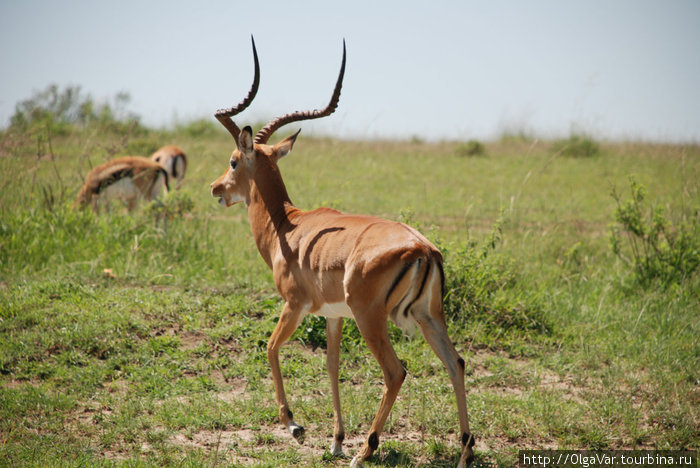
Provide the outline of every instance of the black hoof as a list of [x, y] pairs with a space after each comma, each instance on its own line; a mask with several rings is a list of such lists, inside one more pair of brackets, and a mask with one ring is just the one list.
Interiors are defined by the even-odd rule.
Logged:
[[293, 436], [299, 443], [303, 443], [305, 436], [305, 429], [301, 426], [295, 426], [292, 430], [291, 432]]

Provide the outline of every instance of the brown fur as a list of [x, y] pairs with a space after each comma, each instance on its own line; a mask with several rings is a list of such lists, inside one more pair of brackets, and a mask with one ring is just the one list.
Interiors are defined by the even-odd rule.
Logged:
[[[291, 429], [300, 427], [290, 417], [279, 365], [279, 347], [291, 336], [305, 314], [324, 313], [329, 304], [346, 304], [369, 348], [382, 368], [386, 386], [382, 400], [366, 441], [353, 463], [357, 464], [370, 457], [378, 446], [380, 434], [406, 374], [389, 340], [387, 323], [390, 318], [401, 325], [417, 324], [427, 341], [446, 366], [454, 387], [459, 415], [461, 434], [470, 433], [466, 405], [463, 362], [448, 337], [442, 301], [443, 278], [441, 253], [422, 234], [407, 225], [370, 216], [345, 214], [326, 208], [305, 212], [295, 207], [290, 200], [276, 162], [291, 151], [296, 134], [275, 145], [253, 144], [250, 126], [240, 133], [238, 147], [231, 156], [229, 169], [212, 184], [212, 194], [228, 206], [240, 201], [245, 202], [252, 230], [259, 252], [272, 271], [276, 286], [285, 302], [280, 319], [268, 343], [268, 356], [271, 366], [281, 422]], [[344, 433], [337, 385], [339, 340], [343, 317], [328, 317], [328, 370], [331, 377], [335, 415], [334, 448], [340, 449]], [[460, 467], [472, 458], [471, 446], [463, 445]]]
[[160, 194], [168, 191], [168, 176], [166, 171], [158, 164], [146, 158], [129, 156], [114, 159], [97, 166], [89, 172], [73, 206], [80, 207], [91, 206], [93, 210], [97, 210], [98, 201], [105, 198], [112, 198], [106, 195], [109, 191], [110, 187], [119, 182], [129, 179], [133, 185], [133, 190], [122, 197], [131, 211], [140, 198], [151, 200]]
[[184, 152], [180, 147], [173, 145], [167, 145], [162, 147], [152, 154], [150, 158], [153, 161], [161, 165], [166, 170], [171, 181], [177, 181], [176, 189], [180, 187], [184, 178], [187, 166], [187, 158]]

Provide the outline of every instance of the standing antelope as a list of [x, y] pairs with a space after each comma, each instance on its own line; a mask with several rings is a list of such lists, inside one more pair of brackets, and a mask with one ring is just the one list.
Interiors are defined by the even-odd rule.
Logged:
[[163, 193], [167, 193], [169, 188], [167, 171], [160, 165], [147, 158], [128, 156], [114, 159], [97, 166], [90, 171], [74, 203], [74, 207], [84, 207], [89, 205], [97, 212], [98, 205], [116, 199], [126, 202], [129, 210], [133, 209], [140, 198], [151, 200], [158, 197]]
[[164, 167], [167, 172], [170, 179], [173, 180], [177, 180], [176, 188], [180, 188], [184, 177], [187, 165], [187, 161], [186, 156], [183, 150], [177, 146], [173, 145], [167, 145], [162, 147], [152, 154], [150, 159]]
[[332, 453], [341, 456], [344, 433], [337, 377], [343, 318], [354, 319], [363, 337], [382, 369], [385, 382], [384, 394], [365, 443], [353, 459], [350, 466], [360, 466], [378, 447], [380, 434], [407, 373], [388, 339], [388, 318], [400, 326], [417, 324], [426, 340], [447, 368], [456, 396], [460, 424], [461, 454], [458, 466], [463, 467], [472, 461], [474, 438], [469, 429], [464, 380], [464, 361], [457, 353], [447, 334], [443, 304], [444, 277], [441, 253], [421, 234], [407, 225], [370, 216], [345, 214], [328, 208], [305, 212], [295, 207], [290, 200], [278, 167], [278, 160], [290, 153], [299, 131], [274, 145], [267, 145], [268, 138], [279, 128], [292, 122], [329, 116], [338, 105], [345, 67], [345, 43], [339, 76], [329, 104], [322, 110], [291, 113], [272, 120], [253, 137], [251, 127], [240, 129], [231, 118], [245, 109], [254, 99], [259, 83], [259, 63], [253, 40], [255, 78], [247, 97], [235, 107], [217, 111], [215, 116], [231, 133], [236, 143], [226, 172], [211, 184], [212, 194], [224, 206], [245, 202], [251, 227], [260, 254], [272, 270], [275, 284], [285, 302], [278, 322], [269, 340], [267, 349], [281, 422], [299, 442], [303, 442], [304, 428], [295, 423], [285, 395], [279, 361], [279, 347], [289, 338], [307, 313], [323, 316], [327, 319], [327, 369], [330, 377], [335, 420]]

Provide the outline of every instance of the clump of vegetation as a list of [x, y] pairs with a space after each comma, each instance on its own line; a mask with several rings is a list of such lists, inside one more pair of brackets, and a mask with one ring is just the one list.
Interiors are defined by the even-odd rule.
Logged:
[[567, 139], [556, 141], [553, 147], [554, 151], [568, 157], [583, 158], [597, 156], [600, 151], [600, 146], [594, 139], [588, 136], [577, 134], [573, 134]]
[[487, 239], [482, 243], [471, 242], [460, 246], [454, 251], [441, 247], [446, 258], [445, 267], [445, 292], [444, 305], [447, 316], [457, 323], [480, 322], [489, 333], [499, 335], [513, 331], [534, 331], [546, 334], [551, 333], [551, 326], [537, 304], [529, 298], [520, 296], [517, 292], [517, 274], [511, 259], [493, 255], [501, 239], [503, 219], [498, 219]]
[[456, 149], [456, 154], [461, 157], [466, 157], [481, 156], [485, 154], [485, 147], [482, 143], [477, 140], [470, 140], [465, 143], [459, 145]]
[[177, 124], [175, 131], [176, 133], [185, 135], [192, 138], [205, 138], [212, 137], [220, 133], [221, 133], [221, 126], [214, 119], [199, 119], [183, 124]]
[[[697, 207], [685, 214], [679, 222], [673, 224], [660, 206], [643, 206], [646, 195], [645, 188], [632, 177], [629, 178], [631, 199], [623, 200], [621, 195], [613, 188], [612, 195], [616, 202], [615, 217], [617, 224], [611, 226], [610, 241], [612, 251], [621, 259], [632, 266], [636, 280], [643, 284], [647, 284], [654, 280], [658, 280], [665, 284], [680, 282], [694, 273], [700, 265], [700, 215]], [[623, 252], [623, 239], [627, 240], [628, 250]], [[626, 252], [631, 252], [630, 258]]]
[[189, 194], [179, 191], [170, 191], [166, 196], [160, 199], [153, 200], [144, 206], [144, 214], [147, 216], [152, 216], [159, 219], [172, 219], [177, 217], [181, 217], [191, 212], [194, 208], [194, 202]]
[[[517, 269], [510, 257], [499, 255], [497, 250], [502, 238], [506, 218], [502, 214], [493, 225], [488, 235], [481, 242], [469, 241], [464, 243], [445, 245], [438, 239], [433, 240], [443, 255], [445, 280], [444, 297], [444, 306], [447, 318], [455, 323], [464, 324], [478, 321], [488, 333], [498, 335], [515, 331], [533, 331], [550, 334], [551, 326], [537, 304], [533, 300], [518, 293], [518, 280]], [[399, 220], [415, 227], [422, 232], [433, 232], [434, 226], [429, 229], [414, 220], [415, 215], [412, 209], [401, 210]]]
[[532, 142], [536, 139], [532, 131], [528, 129], [524, 128], [512, 128], [510, 129], [506, 129], [501, 135], [499, 141], [502, 143], [528, 143]]
[[126, 154], [130, 155], [149, 156], [162, 146], [162, 139], [154, 138], [154, 135], [146, 135], [141, 137], [134, 137], [126, 139], [123, 152]]
[[91, 96], [83, 94], [79, 86], [71, 86], [61, 89], [57, 85], [52, 84], [42, 91], [34, 93], [32, 97], [16, 104], [15, 112], [11, 118], [9, 131], [28, 132], [36, 129], [47, 130], [54, 135], [65, 135], [75, 128], [83, 128], [93, 124], [97, 124], [110, 130], [120, 132], [128, 130], [133, 131], [134, 127], [141, 128], [139, 117], [126, 111], [126, 107], [130, 100], [129, 94], [125, 92], [120, 92], [113, 98], [113, 102], [98, 103]]

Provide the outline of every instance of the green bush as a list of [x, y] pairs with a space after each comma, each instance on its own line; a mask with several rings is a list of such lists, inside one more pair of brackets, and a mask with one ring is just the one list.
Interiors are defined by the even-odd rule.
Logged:
[[465, 143], [458, 145], [456, 149], [456, 154], [461, 157], [465, 157], [480, 156], [485, 154], [485, 146], [480, 142], [476, 140], [470, 140]]
[[502, 219], [494, 225], [490, 236], [481, 244], [473, 242], [457, 247], [455, 252], [441, 246], [445, 259], [445, 290], [444, 307], [448, 319], [458, 323], [480, 322], [488, 332], [497, 335], [510, 331], [535, 331], [546, 335], [551, 332], [551, 327], [541, 309], [531, 298], [522, 296], [519, 291], [516, 269], [511, 259], [494, 254], [502, 235]]
[[171, 219], [184, 216], [189, 213], [194, 209], [194, 203], [191, 197], [186, 193], [179, 191], [171, 191], [161, 200], [159, 199], [153, 200], [145, 205], [143, 211], [146, 217], [154, 217], [160, 219]]
[[574, 134], [567, 139], [558, 141], [554, 143], [554, 151], [568, 157], [592, 157], [598, 155], [600, 151], [599, 144], [590, 137], [582, 135]]
[[130, 100], [129, 94], [124, 92], [119, 93], [109, 102], [99, 104], [95, 102], [91, 96], [83, 94], [80, 86], [71, 86], [61, 89], [56, 85], [52, 84], [42, 91], [36, 92], [29, 98], [18, 103], [10, 120], [10, 130], [23, 133], [32, 133], [38, 130], [47, 131], [53, 135], [65, 135], [77, 128], [83, 128], [93, 125], [98, 125], [101, 129], [121, 133], [128, 132], [132, 133], [136, 131], [142, 133], [145, 129], [141, 126], [139, 117], [125, 110]]
[[[664, 284], [680, 282], [694, 273], [700, 264], [700, 219], [698, 207], [682, 215], [680, 220], [675, 224], [670, 221], [659, 206], [643, 206], [646, 195], [645, 188], [632, 177], [629, 178], [631, 199], [623, 200], [614, 188], [611, 195], [616, 201], [615, 219], [617, 223], [610, 227], [610, 242], [612, 250], [618, 257], [632, 266], [636, 280], [643, 284], [647, 284], [657, 279]], [[631, 254], [631, 259], [623, 250], [623, 238], [627, 240], [628, 250]]]
[[130, 155], [148, 157], [163, 145], [162, 140], [155, 136], [147, 136], [145, 137], [129, 138], [126, 142], [124, 153]]
[[213, 119], [199, 119], [183, 124], [176, 125], [176, 133], [180, 134], [180, 133], [192, 138], [206, 138], [215, 136], [221, 132], [222, 127]]

